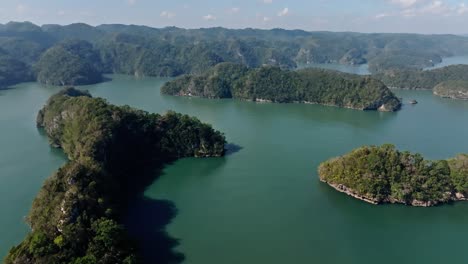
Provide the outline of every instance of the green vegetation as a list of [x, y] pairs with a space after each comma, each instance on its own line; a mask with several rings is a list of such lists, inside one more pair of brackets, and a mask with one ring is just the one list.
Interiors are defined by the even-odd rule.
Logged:
[[184, 76], [165, 84], [162, 88], [162, 93], [173, 95], [190, 96], [197, 96], [211, 98], [234, 98], [258, 101], [267, 101], [283, 103], [296, 102], [330, 105], [365, 110], [373, 110], [394, 111], [400, 108], [401, 103], [385, 85], [373, 78], [317, 69], [305, 69], [297, 71], [291, 71], [269, 66], [256, 69], [250, 69], [243, 65], [228, 63], [221, 63], [201, 75], [191, 76]]
[[437, 69], [425, 71], [421, 70], [393, 70], [373, 76], [385, 83], [387, 86], [392, 87], [406, 89], [433, 89], [434, 87], [442, 82], [451, 81], [468, 81], [468, 65], [453, 65]]
[[8, 57], [9, 56], [2, 56], [0, 53], [0, 89], [22, 82], [29, 81], [33, 81], [34, 79], [33, 75], [32, 70], [29, 66], [22, 62]]
[[68, 41], [59, 44], [47, 50], [41, 57], [36, 65], [37, 79], [40, 83], [51, 85], [58, 85], [62, 86], [69, 85], [84, 85], [97, 83], [102, 80], [101, 66], [99, 62], [99, 56], [94, 50], [92, 45], [85, 41]]
[[468, 100], [468, 81], [448, 81], [438, 84], [433, 90], [434, 94], [442, 97], [456, 99], [461, 99]]
[[344, 156], [332, 159], [321, 164], [319, 168], [320, 179], [338, 190], [360, 199], [373, 203], [400, 203], [417, 206], [431, 206], [456, 200], [464, 200], [468, 193], [468, 155], [460, 155], [453, 159], [432, 161], [426, 160], [419, 154], [414, 154], [407, 152], [400, 152], [392, 145], [361, 147]]
[[47, 104], [38, 114], [38, 126], [44, 128], [52, 144], [63, 149], [70, 160], [46, 181], [34, 202], [28, 218], [32, 230], [22, 243], [12, 249], [5, 260], [5, 264], [38, 263], [113, 263], [141, 263], [136, 245], [129, 237], [122, 223], [122, 214], [128, 199], [140, 195], [146, 184], [154, 179], [154, 170], [167, 162], [184, 157], [205, 157], [222, 156], [224, 152], [225, 139], [223, 135], [195, 118], [171, 112], [164, 115], [152, 114], [126, 106], [120, 107], [110, 105], [103, 99], [91, 97], [88, 93], [69, 88], [50, 98]]
[[[39, 81], [56, 85], [90, 83], [98, 81], [100, 73], [117, 73], [141, 76], [178, 76], [184, 74], [200, 74], [221, 62], [238, 63], [253, 68], [267, 65], [290, 69], [296, 68], [298, 64], [304, 65], [315, 63], [369, 64], [371, 72], [375, 74], [391, 70], [418, 70], [441, 61], [442, 57], [468, 54], [468, 38], [451, 35], [382, 34], [341, 33], [275, 29], [269, 30], [248, 29], [238, 30], [221, 28], [195, 29], [188, 30], [172, 27], [159, 29], [142, 26], [127, 25], [103, 25], [95, 27], [80, 23], [65, 26], [55, 25], [44, 25], [40, 27], [28, 22], [11, 22], [5, 25], [0, 25], [0, 48], [13, 58], [35, 67], [38, 73]], [[81, 51], [70, 51], [62, 43], [71, 39], [85, 41], [90, 43], [93, 47], [88, 47], [86, 53], [99, 54], [90, 57], [82, 56]]]

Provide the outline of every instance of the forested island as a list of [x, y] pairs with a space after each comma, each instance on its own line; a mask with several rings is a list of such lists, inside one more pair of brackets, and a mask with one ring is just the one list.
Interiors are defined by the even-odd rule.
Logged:
[[53, 146], [62, 148], [70, 160], [46, 181], [35, 199], [27, 220], [32, 230], [21, 244], [12, 248], [5, 260], [5, 264], [54, 263], [69, 263], [78, 264], [93, 263], [142, 263], [138, 250], [139, 245], [131, 239], [122, 223], [122, 219], [128, 199], [140, 195], [146, 186], [156, 177], [155, 170], [168, 162], [185, 157], [218, 157], [224, 154], [225, 138], [220, 132], [192, 117], [171, 112], [164, 115], [152, 114], [125, 106], [119, 107], [108, 104], [105, 100], [91, 97], [89, 93], [69, 88], [51, 97], [44, 108], [38, 114], [37, 125], [45, 131]]
[[390, 87], [402, 89], [425, 89], [430, 90], [442, 82], [451, 81], [468, 81], [468, 65], [453, 65], [431, 70], [390, 70], [374, 75], [374, 77], [380, 80]]
[[[78, 85], [95, 83], [102, 80], [102, 73], [113, 73], [146, 76], [174, 77], [184, 74], [201, 74], [218, 63], [227, 62], [242, 64], [252, 69], [267, 65], [280, 67], [284, 69], [295, 69], [299, 65], [306, 65], [316, 63], [337, 63], [354, 65], [368, 63], [373, 74], [391, 70], [416, 70], [439, 63], [443, 57], [468, 54], [468, 38], [452, 35], [384, 34], [343, 33], [335, 32], [310, 32], [299, 30], [271, 29], [273, 30], [212, 28], [202, 29], [183, 29], [174, 27], [154, 28], [143, 26], [111, 24], [93, 27], [82, 23], [67, 25], [48, 25], [38, 26], [28, 22], [10, 22], [6, 24], [0, 24], [0, 88], [24, 81], [37, 80], [42, 83], [56, 85]], [[2, 68], [11, 69], [8, 73]]]
[[468, 81], [447, 81], [439, 84], [433, 89], [433, 93], [438, 96], [446, 98], [457, 99], [468, 100]]
[[356, 149], [346, 155], [326, 161], [319, 166], [319, 179], [339, 191], [372, 204], [393, 203], [398, 203], [415, 206], [432, 206], [453, 201], [468, 200], [468, 155], [462, 154], [448, 160], [426, 160], [419, 154], [414, 154], [406, 151], [402, 152], [395, 149], [393, 145], [388, 144], [380, 146], [367, 146]]
[[365, 110], [396, 111], [401, 107], [401, 102], [383, 83], [367, 76], [361, 76], [320, 69], [306, 69], [295, 71], [283, 70], [278, 67], [268, 66], [255, 69], [251, 69], [243, 65], [230, 63], [221, 63], [201, 75], [187, 75], [167, 83], [161, 88], [161, 92], [165, 94], [183, 96], [196, 96], [210, 98], [233, 98], [264, 102], [292, 103], [290, 102], [318, 104]]

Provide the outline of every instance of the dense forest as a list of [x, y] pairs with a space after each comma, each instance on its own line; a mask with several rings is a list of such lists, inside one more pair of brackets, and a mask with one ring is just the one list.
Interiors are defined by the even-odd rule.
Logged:
[[222, 156], [224, 152], [225, 139], [223, 135], [195, 118], [171, 112], [164, 115], [152, 114], [126, 106], [120, 107], [114, 106], [99, 98], [93, 98], [86, 92], [69, 88], [50, 98], [46, 106], [39, 112], [37, 120], [38, 126], [44, 129], [52, 145], [59, 147], [68, 155], [69, 161], [47, 180], [35, 199], [27, 220], [31, 227], [31, 231], [21, 244], [12, 248], [5, 261], [6, 264], [41, 263], [48, 264], [71, 263], [75, 264], [96, 263], [110, 264], [121, 263], [139, 263], [143, 261], [139, 254], [139, 244], [131, 239], [122, 222], [122, 215], [127, 201], [135, 196], [141, 195], [146, 185], [154, 179], [155, 169], [170, 161], [185, 157], [205, 157]]
[[97, 83], [102, 81], [102, 67], [100, 62], [99, 55], [94, 49], [92, 45], [85, 41], [65, 41], [50, 48], [41, 56], [38, 62], [35, 66], [37, 75], [37, 81], [44, 84], [60, 86], [73, 85], [85, 85]]
[[390, 70], [374, 75], [375, 78], [379, 79], [387, 85], [386, 86], [404, 89], [433, 89], [437, 85], [443, 82], [450, 81], [468, 81], [468, 65], [452, 65], [446, 67], [430, 70]]
[[447, 81], [439, 84], [433, 89], [433, 93], [438, 96], [446, 98], [468, 100], [468, 81]]
[[167, 83], [162, 87], [161, 92], [167, 94], [185, 96], [197, 96], [211, 98], [234, 98], [257, 101], [265, 101], [282, 103], [295, 102], [329, 105], [364, 110], [396, 111], [400, 108], [401, 104], [398, 98], [382, 83], [372, 78], [319, 69], [306, 69], [295, 71], [285, 70], [272, 66], [250, 69], [243, 65], [230, 63], [222, 63], [210, 69], [202, 75], [186, 75]]
[[[240, 63], [252, 68], [268, 65], [291, 69], [312, 63], [328, 63], [359, 64], [368, 63], [372, 73], [398, 69], [419, 69], [440, 62], [442, 57], [468, 54], [468, 38], [452, 35], [382, 34], [343, 33], [325, 32], [308, 32], [300, 30], [285, 30], [281, 29], [263, 30], [249, 28], [240, 30], [220, 28], [196, 29], [189, 30], [172, 27], [158, 29], [144, 26], [124, 25], [102, 25], [95, 27], [80, 23], [65, 26], [55, 25], [44, 25], [40, 27], [28, 22], [10, 22], [6, 24], [0, 24], [0, 48], [2, 52], [34, 69], [35, 76], [42, 82], [59, 85], [89, 83], [97, 81], [99, 73], [118, 73], [142, 76], [177, 76], [183, 74], [200, 74], [220, 62]], [[66, 43], [71, 40], [79, 40], [83, 49], [71, 49]], [[3, 61], [14, 65], [16, 61]], [[30, 80], [28, 74], [23, 80]]]
[[416, 206], [431, 206], [457, 200], [465, 200], [468, 196], [468, 155], [459, 155], [453, 159], [432, 161], [426, 160], [419, 154], [413, 154], [407, 151], [403, 152], [396, 150], [394, 146], [389, 144], [380, 146], [361, 147], [344, 156], [332, 159], [321, 164], [319, 168], [320, 180], [327, 183], [339, 191], [344, 192], [352, 196], [374, 204], [387, 203], [399, 203]]

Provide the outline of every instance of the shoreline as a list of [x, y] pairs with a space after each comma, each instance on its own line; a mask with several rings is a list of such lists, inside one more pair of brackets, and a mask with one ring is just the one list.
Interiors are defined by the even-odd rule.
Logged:
[[373, 205], [392, 204], [402, 204], [407, 206], [420, 207], [431, 207], [452, 202], [464, 201], [468, 201], [468, 197], [466, 197], [461, 193], [456, 193], [451, 196], [449, 200], [445, 202], [441, 201], [425, 201], [413, 200], [410, 204], [404, 201], [387, 199], [380, 201], [366, 197], [362, 195], [356, 194], [353, 190], [342, 184], [336, 184], [330, 183], [322, 179], [320, 179], [321, 182], [326, 184], [334, 189], [339, 192]]

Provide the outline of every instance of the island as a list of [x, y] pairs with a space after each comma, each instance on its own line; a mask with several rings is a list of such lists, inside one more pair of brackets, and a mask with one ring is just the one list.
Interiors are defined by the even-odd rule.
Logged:
[[5, 260], [5, 264], [48, 263], [72, 263], [76, 264], [93, 263], [113, 264], [118, 263], [126, 264], [141, 263], [137, 244], [131, 239], [122, 221], [128, 199], [140, 195], [146, 186], [157, 176], [155, 170], [167, 163], [183, 157], [218, 157], [224, 155], [225, 137], [219, 132], [195, 118], [172, 112], [162, 115], [149, 113], [126, 106], [119, 107], [111, 105], [101, 98], [92, 98], [89, 93], [72, 88], [67, 88], [49, 99], [46, 105], [38, 114], [37, 124], [48, 135], [51, 145], [62, 148], [70, 160], [50, 177], [46, 181], [33, 203], [32, 208], [27, 218], [31, 231], [21, 243], [11, 249]]
[[441, 97], [455, 99], [468, 100], [468, 81], [447, 81], [439, 84], [435, 87], [434, 87], [433, 91], [434, 95], [440, 96]]
[[283, 70], [278, 67], [269, 66], [258, 68], [249, 68], [240, 64], [226, 63], [221, 63], [210, 69], [201, 75], [187, 75], [167, 83], [160, 89], [163, 94], [182, 96], [194, 96], [210, 98], [233, 98], [263, 102], [321, 104], [363, 110], [395, 111], [400, 109], [401, 102], [383, 83], [368, 76], [362, 76], [342, 73], [335, 71], [316, 69], [304, 69], [296, 71]]
[[431, 70], [389, 70], [373, 75], [376, 78], [380, 80], [389, 87], [403, 89], [420, 89], [431, 90], [440, 83], [448, 81], [468, 81], [468, 65], [453, 65]]
[[318, 171], [320, 180], [339, 191], [361, 200], [374, 204], [393, 203], [398, 203], [407, 205], [427, 207], [449, 202], [467, 200], [468, 196], [468, 155], [462, 154], [448, 160], [426, 160], [419, 154], [414, 154], [406, 151], [402, 152], [397, 150], [394, 145], [387, 144], [380, 146], [365, 146], [354, 150], [346, 155], [328, 160], [320, 165]]

